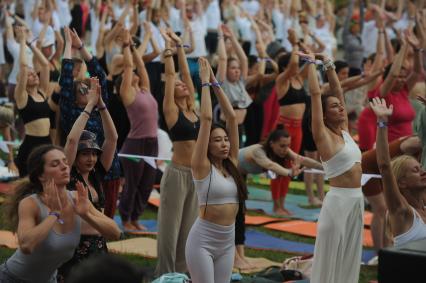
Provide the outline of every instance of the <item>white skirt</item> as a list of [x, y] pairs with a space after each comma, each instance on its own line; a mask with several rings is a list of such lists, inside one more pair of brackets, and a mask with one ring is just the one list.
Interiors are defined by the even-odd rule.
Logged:
[[362, 252], [364, 200], [361, 188], [344, 188], [330, 187], [330, 190], [325, 197], [318, 221], [318, 226], [311, 277], [310, 283], [357, 283], [359, 276]]

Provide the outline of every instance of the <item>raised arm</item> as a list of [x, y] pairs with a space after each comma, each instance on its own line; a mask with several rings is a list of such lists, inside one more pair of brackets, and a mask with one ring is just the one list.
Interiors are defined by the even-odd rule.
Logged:
[[28, 98], [28, 94], [26, 89], [27, 85], [28, 73], [28, 61], [25, 50], [26, 49], [26, 45], [24, 32], [22, 27], [17, 27], [17, 38], [20, 47], [19, 52], [19, 72], [18, 74], [19, 78], [14, 92], [14, 96], [18, 109], [22, 109], [27, 103]]
[[238, 121], [234, 110], [228, 98], [220, 86], [215, 77], [213, 71], [209, 64], [210, 74], [210, 82], [213, 86], [213, 89], [225, 118], [227, 130], [229, 134], [230, 146], [230, 156], [234, 163], [237, 164], [239, 147]]
[[312, 53], [309, 59], [307, 69], [308, 67], [308, 76], [309, 92], [311, 96], [312, 125], [311, 126], [313, 135], [315, 140], [320, 140], [321, 136], [325, 131], [325, 127], [323, 119], [323, 111], [321, 101], [321, 93], [319, 84], [317, 76], [316, 66], [314, 63], [315, 58]]
[[39, 49], [34, 45], [30, 45], [31, 50], [32, 50], [35, 57], [36, 61], [39, 65], [40, 77], [40, 82], [39, 87], [42, 92], [46, 95], [47, 95], [50, 87], [50, 71], [49, 62], [47, 59]]
[[139, 53], [131, 46], [132, 53], [133, 57], [133, 62], [135, 63], [138, 75], [140, 78], [139, 84], [140, 88], [141, 88], [149, 92], [150, 92], [150, 83], [148, 74], [143, 60]]
[[279, 74], [276, 81], [277, 89], [277, 94], [280, 96], [284, 95], [284, 94], [288, 88], [288, 83], [291, 77], [296, 75], [298, 73], [299, 67], [298, 68], [299, 60], [299, 56], [298, 54], [299, 50], [296, 33], [293, 29], [289, 29], [288, 32], [288, 38], [291, 44], [293, 49], [292, 50], [290, 60], [287, 67], [286, 68], [283, 72]]
[[241, 76], [243, 80], [246, 80], [248, 75], [248, 59], [240, 43], [239, 43], [237, 38], [231, 30], [227, 26], [223, 25], [222, 28], [224, 32], [228, 35], [231, 41], [233, 48], [234, 52], [235, 51], [240, 63], [241, 72]]
[[201, 57], [199, 59], [200, 73], [200, 77], [203, 85], [202, 90], [201, 98], [200, 119], [200, 128], [197, 140], [192, 155], [191, 166], [194, 177], [199, 180], [205, 178], [208, 174], [210, 170], [210, 162], [208, 158], [208, 147], [210, 139], [210, 133], [212, 122], [212, 106], [210, 94], [210, 89], [209, 85], [210, 77], [210, 71], [207, 60]]
[[399, 76], [402, 65], [405, 58], [408, 47], [407, 43], [403, 40], [400, 50], [396, 56], [394, 61], [386, 78], [380, 88], [380, 97], [384, 97], [389, 93], [392, 88], [395, 78]]
[[171, 43], [172, 39], [167, 34], [165, 30], [160, 30], [162, 35], [165, 40], [165, 49], [163, 53], [164, 62], [165, 66], [165, 93], [163, 103], [163, 110], [165, 117], [166, 123], [169, 128], [174, 125], [177, 120], [178, 116], [178, 108], [174, 100], [175, 76], [175, 70], [173, 58], [173, 52], [171, 48]]
[[222, 26], [221, 25], [218, 29], [218, 45], [217, 49], [218, 59], [217, 72], [217, 76], [220, 82], [221, 82], [225, 81], [226, 77], [227, 63], [227, 56], [225, 46], [224, 34], [222, 30]]
[[108, 171], [111, 167], [114, 157], [117, 144], [118, 135], [113, 121], [109, 112], [102, 98], [101, 93], [101, 86], [99, 85], [99, 81], [97, 81], [97, 87], [98, 95], [99, 99], [97, 105], [102, 121], [103, 131], [105, 138], [102, 147], [102, 153], [100, 157], [100, 161], [106, 171]]
[[133, 69], [133, 62], [131, 53], [130, 48], [130, 35], [128, 30], [123, 30], [123, 43], [122, 47], [123, 53], [123, 63], [124, 71], [122, 75], [122, 81], [120, 87], [120, 96], [124, 105], [125, 106], [129, 106], [133, 101], [136, 94], [134, 88], [132, 87]]
[[[392, 225], [393, 229], [401, 226], [401, 224], [406, 222], [407, 216], [412, 215], [412, 211], [408, 203], [399, 190], [397, 181], [392, 172], [391, 163], [391, 159], [389, 151], [388, 136], [387, 122], [393, 111], [393, 107], [391, 104], [388, 108], [384, 99], [374, 98], [370, 105], [377, 117], [378, 125], [377, 129], [376, 144], [377, 163], [382, 177], [384, 197], [391, 217]], [[392, 232], [399, 234], [397, 230]], [[397, 225], [393, 225], [398, 222], [400, 223]]]
[[188, 62], [186, 58], [185, 52], [184, 48], [182, 44], [182, 40], [173, 32], [171, 31], [170, 30], [169, 35], [171, 38], [175, 43], [177, 48], [177, 52], [179, 69], [182, 80], [187, 86], [191, 95], [195, 95], [195, 90], [194, 86], [189, 69]]
[[69, 164], [72, 165], [77, 155], [78, 144], [82, 133], [90, 117], [90, 115], [94, 108], [97, 104], [99, 99], [99, 95], [97, 87], [97, 83], [98, 83], [96, 78], [91, 78], [90, 83], [90, 88], [88, 94], [88, 102], [85, 108], [81, 113], [75, 122], [69, 134], [68, 135], [66, 143], [64, 148], [64, 152]]
[[412, 32], [408, 32], [406, 38], [407, 41], [414, 51], [414, 57], [413, 55], [414, 65], [413, 70], [410, 74], [407, 79], [407, 83], [408, 89], [410, 92], [415, 85], [415, 84], [420, 81], [425, 79], [425, 74], [423, 66], [424, 59], [423, 54], [423, 50], [421, 47], [421, 43], [417, 38]]

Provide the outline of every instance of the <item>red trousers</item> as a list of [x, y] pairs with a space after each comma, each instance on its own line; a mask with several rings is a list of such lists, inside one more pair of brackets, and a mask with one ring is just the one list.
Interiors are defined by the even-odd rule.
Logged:
[[109, 217], [113, 218], [115, 213], [120, 185], [120, 179], [115, 179], [117, 180], [104, 181], [102, 184], [103, 189], [105, 197], [105, 203], [104, 214]]
[[[291, 119], [280, 116], [276, 124], [283, 124], [285, 128], [290, 135], [291, 139], [290, 149], [294, 151], [295, 153], [299, 153], [301, 148], [302, 140], [302, 120]], [[271, 179], [271, 191], [273, 200], [277, 200], [281, 198], [285, 198], [289, 188], [290, 178], [286, 176], [279, 176], [275, 179]], [[286, 168], [291, 168], [291, 161], [287, 159], [283, 165]]]

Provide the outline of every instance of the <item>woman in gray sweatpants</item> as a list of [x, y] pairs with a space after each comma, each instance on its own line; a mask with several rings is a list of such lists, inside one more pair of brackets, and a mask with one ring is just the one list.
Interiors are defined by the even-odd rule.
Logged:
[[[173, 143], [173, 151], [172, 162], [166, 169], [160, 184], [160, 204], [158, 216], [159, 229], [158, 230], [157, 245], [158, 259], [156, 273], [159, 276], [165, 273], [176, 272], [187, 272], [185, 257], [185, 245], [188, 234], [197, 216], [197, 201], [191, 174], [191, 157], [198, 134], [199, 126], [199, 120], [194, 111], [194, 89], [181, 40], [178, 36], [171, 32], [162, 34], [165, 40], [165, 49], [163, 53], [165, 68], [165, 94], [163, 104], [164, 117], [169, 131], [169, 136]], [[172, 45], [177, 48], [181, 80], [175, 78], [175, 69], [173, 59]]]
[[[239, 206], [247, 197], [247, 191], [244, 180], [237, 169], [239, 144], [238, 123], [235, 113], [228, 99], [214, 77], [208, 62], [204, 57], [199, 59], [200, 76], [202, 83], [201, 114], [201, 122], [199, 134], [192, 156], [191, 168], [198, 197], [199, 215], [191, 229], [188, 238], [185, 251], [189, 271], [193, 283], [219, 283], [230, 282], [235, 252], [235, 221]], [[227, 129], [212, 124], [212, 112], [210, 92], [212, 86], [226, 120]]]

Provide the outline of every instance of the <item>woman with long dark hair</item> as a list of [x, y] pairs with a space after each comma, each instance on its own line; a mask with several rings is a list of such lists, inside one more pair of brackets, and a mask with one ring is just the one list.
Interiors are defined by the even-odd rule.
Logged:
[[88, 192], [80, 182], [76, 183], [77, 193], [67, 191], [67, 185], [70, 180], [70, 168], [62, 148], [50, 144], [37, 147], [31, 153], [28, 159], [28, 179], [24, 179], [15, 190], [14, 194], [8, 203], [5, 219], [9, 221], [12, 230], [17, 232], [19, 246], [16, 252], [0, 266], [0, 282], [24, 282], [51, 283], [56, 282], [56, 270], [64, 262], [72, 257], [80, 239], [81, 220], [85, 221], [94, 228], [113, 238], [118, 238], [119, 234], [112, 234], [104, 224], [103, 219], [107, 217], [97, 211], [89, 201]]
[[358, 282], [361, 258], [364, 204], [361, 188], [361, 153], [357, 145], [348, 133], [348, 119], [342, 90], [332, 61], [324, 56], [317, 56], [322, 62], [330, 84], [331, 95], [322, 95], [318, 82], [315, 57], [312, 52], [307, 55], [309, 88], [311, 96], [312, 122], [312, 134], [324, 167], [325, 174], [330, 183], [330, 190], [324, 200], [318, 221], [318, 230], [315, 246], [311, 280], [312, 283], [320, 283], [324, 282], [331, 283], [345, 282], [352, 283]]
[[[198, 197], [199, 212], [198, 217], [191, 229], [186, 245], [185, 253], [189, 271], [193, 283], [229, 282], [231, 277], [235, 247], [234, 239], [235, 235], [235, 219], [239, 206], [247, 197], [247, 190], [246, 185], [237, 168], [239, 139], [238, 134], [238, 124], [236, 115], [229, 101], [217, 82], [206, 59], [199, 58], [200, 77], [202, 84], [201, 113], [200, 119], [201, 123], [199, 134], [192, 156], [191, 168]], [[212, 124], [212, 106], [210, 94], [210, 87], [212, 85], [226, 120], [226, 129]]]

